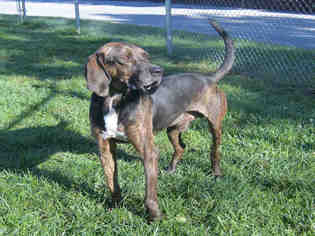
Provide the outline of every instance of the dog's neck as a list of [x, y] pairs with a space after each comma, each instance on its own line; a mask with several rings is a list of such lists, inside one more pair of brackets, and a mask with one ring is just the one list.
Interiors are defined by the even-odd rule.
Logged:
[[138, 90], [129, 90], [127, 93], [123, 94], [119, 100], [116, 104], [116, 105], [118, 109], [122, 108], [129, 103], [135, 102], [135, 101], [139, 100], [140, 95], [141, 97], [141, 92]]
[[114, 106], [119, 106], [119, 105], [123, 99], [124, 95], [122, 94], [116, 94], [109, 96], [105, 96], [105, 97], [97, 95], [98, 94], [94, 93], [92, 95], [92, 100], [97, 103], [101, 105], [107, 105], [110, 100]]
[[102, 109], [103, 116], [110, 111], [110, 107], [109, 107], [111, 104], [118, 114], [120, 111], [125, 109], [126, 107], [128, 111], [128, 108], [132, 109], [133, 106], [130, 104], [136, 104], [138, 103], [141, 96], [142, 96], [142, 92], [138, 90], [130, 90], [123, 94], [114, 94], [109, 96], [103, 97], [98, 95], [94, 93], [92, 95], [92, 100], [99, 105]]

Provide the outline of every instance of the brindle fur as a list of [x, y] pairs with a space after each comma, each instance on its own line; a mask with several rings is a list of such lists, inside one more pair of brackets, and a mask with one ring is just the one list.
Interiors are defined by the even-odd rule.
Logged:
[[[213, 138], [213, 145], [211, 155], [212, 170], [215, 176], [221, 176], [219, 147], [221, 140], [221, 127], [223, 118], [227, 111], [227, 104], [226, 97], [222, 91], [217, 87], [217, 83], [223, 76], [229, 72], [234, 61], [234, 50], [233, 43], [228, 36], [226, 32], [222, 29], [214, 22], [210, 22], [219, 34], [223, 37], [226, 49], [226, 53], [224, 61], [218, 70], [212, 75], [204, 75], [196, 73], [189, 73], [173, 75], [163, 78], [162, 82], [153, 94], [146, 94], [142, 92], [143, 87], [135, 86], [141, 90], [129, 91], [119, 104], [118, 108], [119, 112], [119, 127], [127, 136], [130, 142], [136, 149], [139, 152], [144, 165], [146, 186], [145, 203], [152, 220], [160, 219], [162, 215], [158, 205], [157, 194], [158, 160], [158, 151], [154, 144], [154, 132], [167, 128], [167, 134], [174, 148], [173, 158], [168, 169], [171, 172], [175, 171], [177, 164], [181, 158], [184, 151], [185, 146], [181, 138], [181, 133], [188, 128], [190, 122], [197, 117], [203, 117], [207, 118]], [[121, 197], [121, 193], [117, 178], [117, 165], [115, 155], [116, 144], [117, 140], [112, 139], [106, 140], [102, 139], [100, 134], [104, 128], [103, 109], [106, 105], [105, 98], [94, 92], [91, 99], [90, 116], [92, 131], [97, 138], [100, 151], [100, 158], [104, 173], [114, 201], [118, 201]]]

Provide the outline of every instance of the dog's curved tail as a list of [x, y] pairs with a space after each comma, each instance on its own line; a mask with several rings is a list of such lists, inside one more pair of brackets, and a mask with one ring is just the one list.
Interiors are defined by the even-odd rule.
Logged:
[[235, 50], [234, 45], [232, 40], [228, 34], [222, 27], [218, 25], [218, 23], [213, 20], [209, 19], [209, 22], [219, 35], [223, 38], [225, 47], [225, 55], [223, 63], [221, 65], [217, 71], [209, 77], [209, 82], [211, 82], [215, 83], [219, 81], [221, 79], [230, 71], [233, 65], [235, 58]]

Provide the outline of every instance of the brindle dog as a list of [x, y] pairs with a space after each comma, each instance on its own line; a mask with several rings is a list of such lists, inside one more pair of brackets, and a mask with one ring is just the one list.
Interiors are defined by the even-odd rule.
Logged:
[[151, 64], [149, 60], [149, 54], [143, 49], [135, 45], [123, 42], [112, 42], [104, 45], [88, 58], [88, 62], [85, 66], [85, 76], [87, 83], [87, 88], [92, 91], [89, 116], [90, 118], [91, 133], [97, 140], [100, 156], [100, 160], [106, 177], [107, 184], [112, 194], [113, 202], [118, 202], [121, 198], [121, 192], [117, 180], [117, 173], [115, 153], [116, 148], [116, 144], [115, 140], [103, 140], [103, 132], [105, 127], [104, 120], [105, 107], [108, 107], [108, 101], [111, 95], [117, 95], [124, 94], [135, 86], [130, 83], [131, 79], [138, 82], [136, 83], [139, 89], [148, 93], [153, 92], [156, 87], [160, 84], [162, 77], [163, 71], [161, 67]]
[[[211, 155], [212, 169], [215, 176], [221, 176], [219, 149], [221, 138], [221, 126], [223, 118], [227, 110], [227, 104], [225, 95], [217, 86], [217, 82], [227, 74], [231, 69], [235, 58], [233, 42], [228, 35], [219, 25], [214, 22], [209, 22], [224, 40], [226, 53], [223, 63], [217, 71], [211, 75], [206, 75], [195, 73], [188, 73], [180, 74], [164, 77], [161, 83], [155, 81], [150, 78], [150, 83], [149, 90], [152, 90], [152, 83], [161, 85], [154, 87], [154, 93], [149, 93], [147, 87], [142, 85], [149, 82], [143, 83], [141, 76], [131, 76], [128, 83], [131, 87], [135, 86], [138, 90], [130, 90], [121, 100], [116, 108], [119, 112], [119, 131], [125, 133], [129, 140], [140, 154], [144, 165], [146, 186], [145, 203], [152, 220], [160, 219], [162, 215], [158, 205], [157, 194], [158, 160], [158, 151], [154, 144], [154, 132], [164, 129], [167, 129], [168, 136], [175, 150], [172, 160], [169, 167], [169, 171], [173, 172], [184, 151], [184, 145], [181, 138], [181, 133], [188, 128], [190, 122], [198, 117], [206, 117], [208, 120], [213, 138], [213, 145]], [[114, 202], [120, 199], [120, 189], [117, 178], [118, 174], [115, 153], [117, 139], [108, 139], [104, 140], [101, 135], [96, 135], [100, 151], [100, 158]], [[100, 134], [104, 126], [104, 106], [107, 106], [105, 98], [93, 93], [91, 103], [90, 116], [91, 122], [93, 127], [97, 127], [98, 134]], [[88, 84], [91, 79], [87, 76]]]

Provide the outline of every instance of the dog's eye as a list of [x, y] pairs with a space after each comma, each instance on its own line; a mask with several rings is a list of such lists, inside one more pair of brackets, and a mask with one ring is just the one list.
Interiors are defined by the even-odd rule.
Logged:
[[106, 60], [106, 64], [110, 65], [114, 65], [115, 63], [115, 61], [111, 60]]
[[150, 57], [148, 53], [146, 52], [144, 53], [142, 53], [142, 59], [146, 61], [149, 60]]
[[128, 63], [129, 61], [130, 63], [131, 57], [129, 56], [123, 55], [125, 56], [121, 56], [117, 58], [117, 61], [118, 63], [123, 65]]
[[119, 65], [123, 65], [126, 64], [118, 60], [116, 63]]

